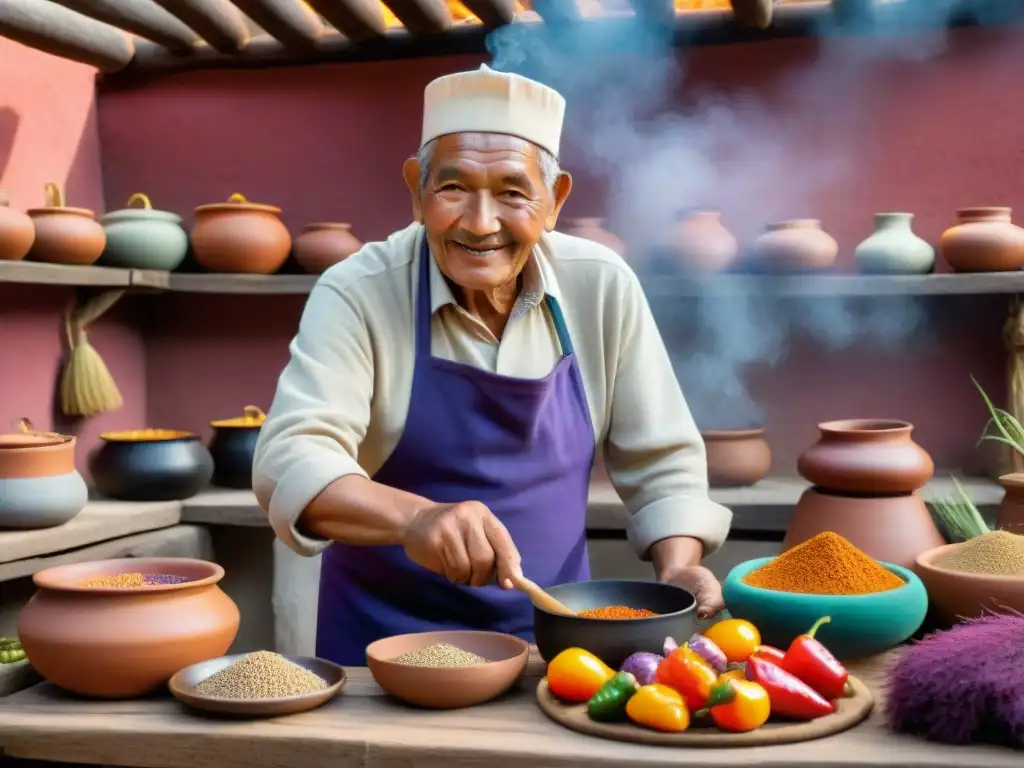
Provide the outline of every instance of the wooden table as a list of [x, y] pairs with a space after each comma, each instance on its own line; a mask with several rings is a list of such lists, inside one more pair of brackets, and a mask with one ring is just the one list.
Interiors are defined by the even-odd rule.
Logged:
[[[76, 699], [45, 683], [5, 698], [0, 705], [0, 745], [9, 757], [143, 768], [513, 768], [616, 767], [656, 765], [739, 768], [768, 765], [775, 768], [881, 766], [888, 768], [936, 768], [940, 767], [1021, 768], [1021, 754], [1005, 749], [986, 747], [953, 748], [889, 733], [883, 726], [878, 705], [869, 720], [850, 731], [821, 740], [798, 744], [740, 749], [672, 749], [625, 744], [578, 735], [547, 720], [534, 703], [534, 687], [544, 668], [535, 657], [520, 688], [502, 699], [480, 707], [450, 712], [412, 710], [384, 695], [365, 668], [352, 668], [343, 694], [319, 710], [276, 720], [242, 722], [213, 720], [189, 713], [170, 697], [124, 702], [99, 702]], [[876, 691], [884, 656], [851, 668]]]

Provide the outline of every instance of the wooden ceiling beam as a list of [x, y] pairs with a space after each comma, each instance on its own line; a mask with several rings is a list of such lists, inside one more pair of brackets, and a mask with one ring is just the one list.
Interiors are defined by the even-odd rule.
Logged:
[[388, 31], [380, 3], [376, 0], [305, 0], [311, 7], [349, 40], [358, 43], [380, 38]]
[[515, 19], [516, 7], [516, 0], [462, 0], [463, 4], [476, 16], [480, 19], [484, 26], [491, 28], [498, 27], [511, 22]]
[[413, 35], [417, 36], [442, 34], [452, 27], [453, 19], [452, 13], [445, 0], [384, 0], [386, 5], [402, 23], [405, 28]]
[[3, 0], [0, 4], [0, 35], [32, 48], [95, 67], [105, 74], [120, 71], [132, 60], [135, 52], [132, 41], [125, 32], [46, 0]]
[[218, 52], [229, 54], [242, 50], [248, 43], [251, 37], [242, 11], [228, 0], [155, 0], [159, 5], [197, 33], [211, 47]]
[[231, 0], [235, 5], [272, 37], [287, 47], [300, 49], [313, 47], [326, 29], [317, 14], [303, 0]]
[[199, 35], [184, 24], [177, 18], [151, 0], [133, 0], [127, 3], [122, 0], [51, 0], [80, 14], [127, 31], [173, 50], [187, 50], [200, 41]]

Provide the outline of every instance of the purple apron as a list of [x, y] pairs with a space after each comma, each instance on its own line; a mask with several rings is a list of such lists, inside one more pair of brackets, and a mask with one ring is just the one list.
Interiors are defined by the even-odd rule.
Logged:
[[[538, 380], [509, 377], [431, 356], [430, 253], [425, 238], [421, 249], [415, 316], [415, 365], [408, 417], [400, 441], [373, 480], [444, 504], [474, 500], [486, 504], [508, 529], [521, 554], [524, 574], [542, 586], [588, 580], [589, 568], [585, 529], [589, 479], [595, 451], [595, 439], [582, 379], [561, 310], [552, 296], [545, 299], [558, 335], [563, 357], [550, 374]], [[336, 542], [322, 554], [317, 631], [317, 655], [343, 665], [365, 666], [365, 646], [378, 639], [398, 634], [446, 629], [484, 629], [509, 633], [533, 641], [533, 608], [523, 594], [493, 584], [482, 587], [458, 586], [410, 561], [401, 547], [354, 546]]]

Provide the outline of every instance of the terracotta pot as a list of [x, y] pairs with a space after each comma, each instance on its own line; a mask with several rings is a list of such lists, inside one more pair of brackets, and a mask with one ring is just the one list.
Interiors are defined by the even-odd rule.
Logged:
[[722, 223], [720, 213], [716, 211], [694, 211], [682, 215], [676, 226], [670, 247], [682, 267], [687, 270], [699, 273], [714, 273], [730, 268], [736, 262], [738, 254], [738, 245], [736, 239]]
[[293, 251], [296, 260], [307, 273], [319, 274], [335, 264], [344, 260], [359, 250], [363, 244], [351, 233], [351, 225], [347, 223], [316, 223], [307, 225], [303, 233], [295, 240]]
[[162, 501], [181, 500], [192, 497], [209, 484], [214, 470], [213, 458], [196, 434], [171, 430], [147, 429], [143, 430], [104, 433], [99, 436], [103, 442], [89, 458], [89, 469], [96, 488], [102, 496], [127, 501]]
[[838, 243], [822, 229], [818, 220], [810, 219], [784, 221], [770, 224], [754, 244], [754, 267], [769, 271], [818, 271], [830, 269], [835, 263], [838, 253]]
[[228, 202], [200, 206], [195, 209], [195, 221], [190, 237], [196, 262], [208, 271], [222, 273], [271, 274], [278, 271], [287, 259], [291, 248], [291, 236], [280, 218], [281, 209], [270, 205], [249, 203], [243, 195], [233, 194]]
[[[218, 564], [185, 558], [125, 558], [60, 566], [37, 572], [32, 579], [39, 590], [20, 612], [17, 633], [31, 665], [48, 681], [74, 693], [101, 698], [133, 698], [162, 688], [174, 673], [192, 664], [224, 655], [237, 635], [240, 617], [236, 604], [217, 586], [225, 572]], [[191, 582], [128, 588], [97, 588], [80, 586], [86, 579], [128, 572], [171, 574], [190, 578]]]
[[702, 430], [701, 434], [706, 445], [709, 484], [713, 487], [735, 487], [752, 485], [767, 477], [771, 467], [771, 449], [765, 438], [763, 429], [749, 429], [747, 430]]
[[106, 233], [91, 210], [65, 207], [63, 192], [56, 183], [46, 183], [46, 208], [31, 209], [27, 212], [33, 222], [35, 230], [35, 239], [28, 256], [31, 260], [59, 264], [83, 266], [92, 265], [99, 259], [106, 245]]
[[257, 440], [266, 417], [262, 410], [255, 406], [245, 406], [243, 417], [214, 421], [209, 424], [215, 431], [208, 447], [214, 463], [212, 484], [217, 486], [244, 489], [252, 489], [252, 470]]
[[834, 492], [880, 494], [908, 493], [923, 487], [934, 473], [933, 459], [911, 439], [913, 425], [905, 421], [887, 420], [855, 419], [820, 423], [820, 439], [798, 458], [798, 473], [814, 485]]
[[35, 238], [35, 229], [31, 219], [28, 215], [10, 207], [8, 193], [0, 188], [0, 261], [15, 261], [23, 259], [30, 250]]
[[939, 242], [940, 254], [954, 271], [961, 272], [982, 272], [1015, 271], [1024, 266], [1024, 230], [1011, 222], [1011, 209], [1006, 207], [976, 207], [957, 210], [957, 224], [943, 232]]
[[782, 550], [786, 551], [822, 532], [831, 531], [839, 534], [870, 556], [878, 560], [912, 568], [919, 554], [945, 542], [921, 497], [915, 493], [881, 496], [849, 496], [810, 488], [803, 493], [796, 507], [783, 541]]
[[1018, 473], [1012, 473], [1001, 477], [998, 480], [1005, 490], [1005, 494], [998, 509], [995, 528], [1019, 534], [1024, 534], [1024, 474]]
[[624, 242], [613, 233], [603, 227], [604, 219], [595, 217], [575, 218], [567, 220], [566, 234], [594, 241], [609, 248], [624, 257], [628, 254]]
[[39, 529], [62, 525], [76, 516], [88, 503], [88, 491], [84, 480], [75, 468], [76, 438], [55, 433], [34, 431], [27, 419], [21, 419], [18, 433], [0, 435], [0, 529]]
[[965, 619], [980, 617], [988, 612], [1011, 610], [1024, 613], [1024, 578], [957, 572], [937, 567], [935, 563], [955, 551], [962, 543], [941, 545], [920, 554], [915, 565], [915, 570], [928, 591], [930, 607], [936, 619], [946, 626], [952, 626]]

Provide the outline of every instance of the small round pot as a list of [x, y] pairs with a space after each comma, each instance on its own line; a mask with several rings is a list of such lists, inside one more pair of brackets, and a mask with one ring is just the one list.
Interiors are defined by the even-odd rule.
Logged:
[[197, 434], [168, 430], [147, 429], [147, 430], [101, 433], [102, 444], [90, 457], [89, 466], [94, 485], [103, 496], [126, 501], [161, 501], [182, 500], [193, 496], [209, 484], [213, 474], [213, 459]]
[[[138, 193], [131, 196], [123, 209], [108, 213], [100, 219], [106, 234], [107, 243], [100, 263], [116, 267], [172, 271], [179, 267], [186, 257], [189, 243], [187, 234], [182, 226], [182, 218], [171, 212], [153, 209], [149, 199], [145, 194]], [[131, 207], [137, 204], [143, 205], [141, 209]]]
[[879, 494], [908, 493], [923, 487], [933, 475], [934, 465], [929, 454], [912, 440], [913, 425], [905, 421], [889, 420], [856, 419], [819, 423], [820, 439], [798, 458], [798, 473], [814, 485], [836, 492]]
[[99, 259], [106, 245], [106, 235], [102, 226], [96, 220], [93, 211], [85, 209], [65, 207], [62, 189], [53, 183], [48, 183], [46, 187], [47, 201], [45, 208], [31, 209], [27, 212], [34, 224], [35, 238], [28, 256], [31, 260], [49, 263], [82, 266], [92, 265]]
[[957, 224], [943, 232], [939, 242], [940, 254], [953, 270], [959, 272], [982, 272], [1015, 271], [1024, 266], [1024, 229], [1013, 224], [1011, 218], [1011, 209], [1006, 207], [976, 207], [957, 210]]
[[[37, 572], [32, 579], [39, 590], [20, 612], [17, 633], [31, 665], [51, 683], [80, 695], [112, 699], [136, 698], [162, 688], [176, 672], [195, 663], [225, 655], [236, 636], [241, 616], [236, 605], [218, 586], [225, 572], [218, 564], [186, 558], [127, 558], [60, 566]], [[129, 588], [93, 587], [80, 586], [86, 579], [128, 572], [180, 575], [189, 578], [190, 582]]]
[[214, 464], [212, 484], [221, 487], [244, 489], [252, 489], [252, 469], [256, 445], [261, 429], [266, 417], [262, 410], [254, 406], [246, 406], [244, 416], [235, 418], [210, 422], [214, 431], [209, 447]]
[[315, 223], [307, 225], [304, 231], [295, 241], [292, 251], [296, 261], [307, 273], [320, 274], [332, 266], [348, 258], [361, 248], [362, 244], [351, 231], [351, 223]]
[[585, 217], [581, 218], [568, 219], [565, 233], [577, 237], [587, 239], [605, 246], [609, 248], [621, 256], [626, 257], [627, 251], [624, 242], [615, 234], [604, 228], [604, 220], [596, 217]]
[[0, 529], [39, 529], [62, 525], [75, 517], [88, 503], [88, 490], [84, 480], [75, 468], [75, 438], [54, 433], [32, 431], [29, 421], [22, 419], [20, 432], [8, 435], [0, 435]]
[[914, 233], [912, 229], [913, 213], [876, 213], [875, 218], [875, 232], [857, 246], [854, 253], [860, 272], [867, 274], [927, 274], [933, 270], [935, 259], [934, 249], [928, 242]]
[[735, 236], [722, 224], [720, 212], [714, 211], [695, 211], [683, 215], [677, 225], [672, 239], [671, 248], [683, 269], [697, 273], [711, 273], [723, 271], [733, 266], [738, 256], [738, 246]]
[[745, 430], [701, 430], [706, 447], [709, 485], [713, 487], [733, 487], [750, 486], [764, 479], [769, 473], [771, 466], [771, 449], [764, 435], [764, 429], [749, 429]]
[[1018, 534], [1024, 534], [1024, 474], [1018, 473], [1012, 473], [1000, 477], [999, 482], [1006, 491], [998, 509], [996, 520], [996, 528]]
[[754, 244], [754, 267], [759, 270], [775, 272], [810, 272], [823, 271], [833, 267], [838, 255], [838, 243], [822, 229], [819, 221], [812, 219], [784, 221], [770, 224]]
[[280, 218], [281, 208], [269, 205], [249, 203], [244, 196], [235, 193], [228, 202], [200, 206], [195, 209], [195, 221], [190, 237], [195, 261], [207, 271], [221, 273], [271, 274], [277, 272], [287, 259], [292, 245], [290, 234]]
[[4, 190], [0, 190], [0, 261], [17, 261], [23, 259], [30, 250], [35, 238], [35, 229], [31, 218], [26, 214], [11, 208], [8, 193]]
[[963, 543], [954, 543], [936, 547], [920, 554], [916, 561], [915, 570], [927, 589], [932, 609], [936, 619], [945, 626], [955, 625], [964, 619], [977, 618], [990, 612], [1009, 609], [1024, 613], [1024, 577], [998, 576], [954, 571], [938, 567], [936, 563], [956, 550]]

